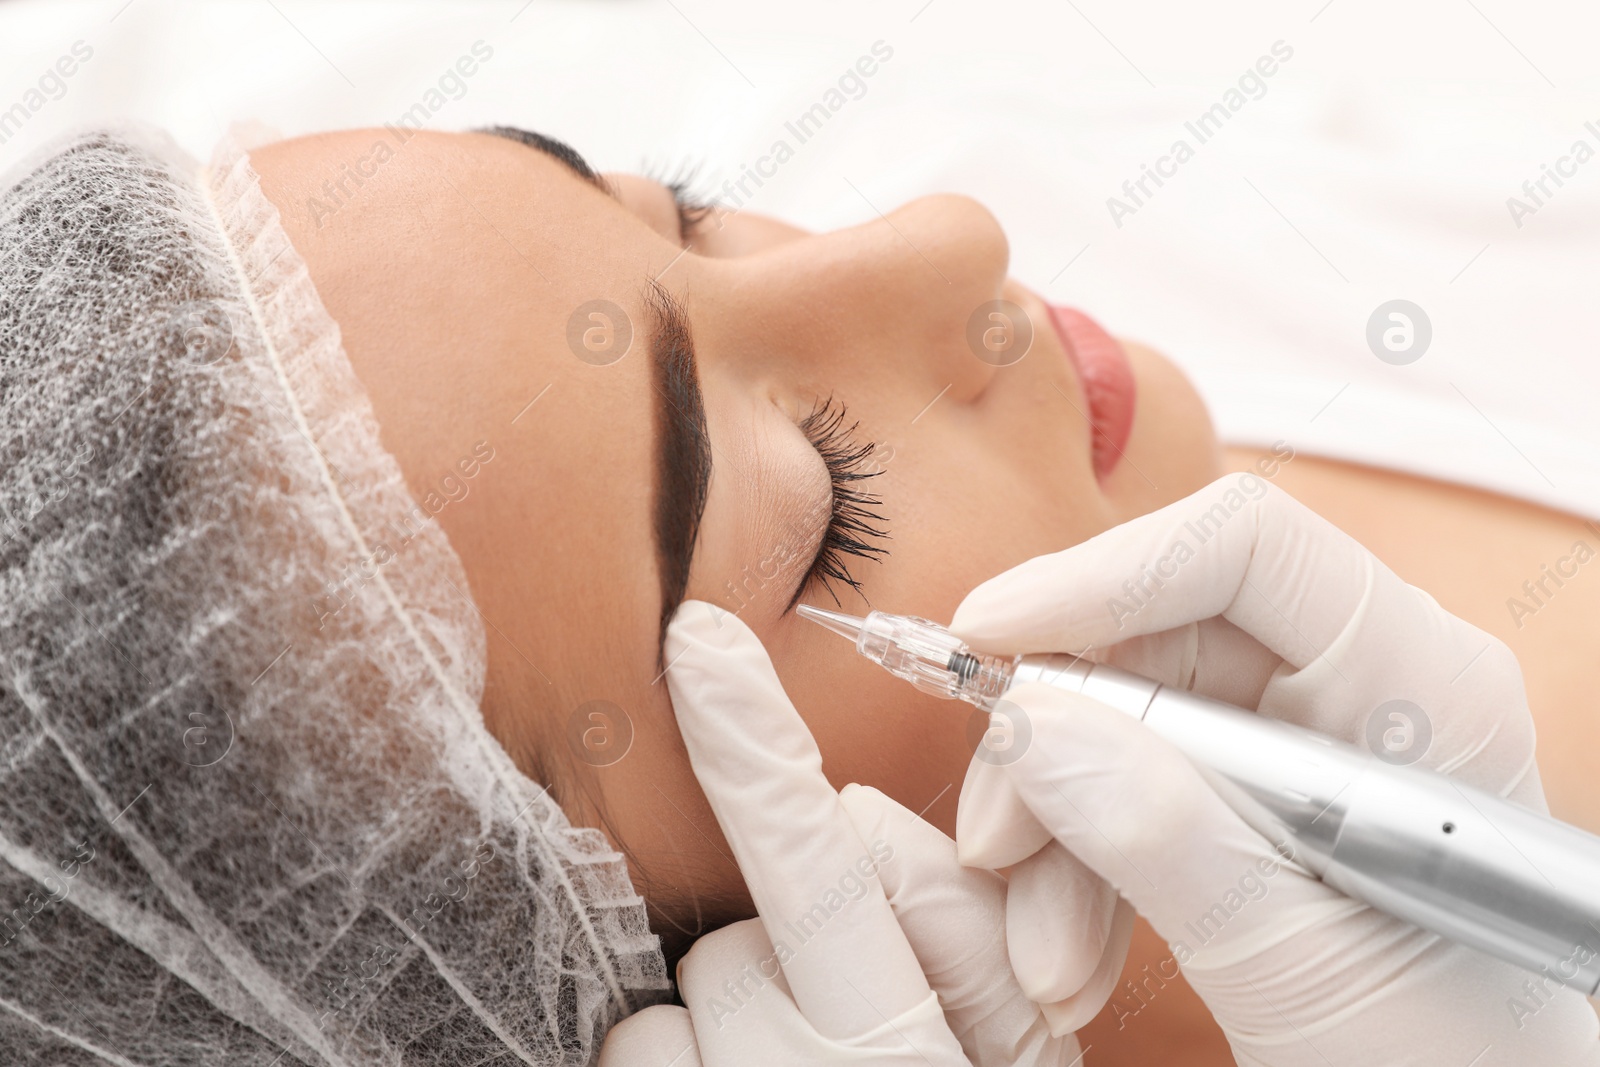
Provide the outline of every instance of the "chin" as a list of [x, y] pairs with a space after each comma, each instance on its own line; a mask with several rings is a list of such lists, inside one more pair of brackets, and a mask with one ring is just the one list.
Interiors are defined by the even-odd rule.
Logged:
[[1103, 489], [1116, 508], [1122, 521], [1174, 502], [1207, 485], [1223, 473], [1223, 455], [1209, 413], [1193, 383], [1171, 361], [1157, 351], [1138, 342], [1122, 341], [1135, 377], [1137, 401], [1133, 426], [1122, 462], [1106, 478]]

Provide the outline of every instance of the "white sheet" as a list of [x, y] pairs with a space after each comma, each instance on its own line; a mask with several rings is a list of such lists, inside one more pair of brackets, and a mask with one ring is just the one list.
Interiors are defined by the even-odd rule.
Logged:
[[[1584, 163], [1519, 229], [1505, 203], [1581, 138], [1600, 150], [1600, 81], [1592, 53], [1600, 14], [1575, 2], [1522, 5], [1503, 0], [1396, 5], [1359, 0], [1233, 4], [1224, 14], [1180, 2], [977, 3], [972, 0], [807, 3], [792, 13], [708, 0], [383, 4], [293, 2], [187, 5], [148, 0], [75, 4], [15, 0], [0, 7], [0, 112], [22, 101], [44, 71], [82, 40], [94, 54], [0, 146], [0, 167], [61, 128], [129, 113], [166, 126], [202, 158], [229, 121], [250, 115], [285, 133], [390, 121], [417, 103], [478, 39], [495, 53], [429, 121], [444, 129], [507, 121], [566, 138], [604, 169], [699, 162], [711, 191], [787, 137], [796, 153], [747, 205], [818, 228], [859, 221], [925, 191], [964, 191], [991, 205], [1011, 235], [1014, 273], [1052, 298], [1084, 307], [1114, 331], [1159, 345], [1198, 380], [1226, 440], [1262, 444], [1282, 437], [1297, 449], [1477, 485], [1600, 518], [1600, 368], [1591, 318], [1600, 258], [1600, 158]], [[1393, 297], [1416, 301], [1433, 321], [1432, 348], [1409, 367], [1379, 362], [1364, 341], [1368, 315]], [[1205, 145], [1184, 130], [1280, 39], [1294, 53]], [[894, 55], [803, 145], [785, 130], [880, 40]], [[1119, 229], [1105, 201], [1186, 135], [1196, 155]]]

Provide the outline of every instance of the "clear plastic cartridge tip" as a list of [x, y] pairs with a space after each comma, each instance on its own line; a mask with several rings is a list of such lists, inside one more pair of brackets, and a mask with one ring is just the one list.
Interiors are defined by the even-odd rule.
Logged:
[[874, 611], [864, 618], [801, 604], [797, 609], [798, 614], [854, 642], [859, 653], [926, 692], [945, 699], [960, 699], [988, 711], [1009, 685], [1016, 661], [972, 652], [965, 644], [943, 627], [926, 619]]

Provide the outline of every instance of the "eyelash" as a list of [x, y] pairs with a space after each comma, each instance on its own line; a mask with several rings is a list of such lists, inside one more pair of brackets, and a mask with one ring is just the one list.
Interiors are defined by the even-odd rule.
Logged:
[[890, 551], [872, 541], [890, 538], [880, 511], [881, 499], [858, 484], [882, 473], [882, 469], [865, 469], [868, 460], [877, 452], [876, 442], [857, 443], [853, 436], [859, 423], [845, 423], [846, 408], [831, 398], [817, 403], [799, 426], [822, 458], [829, 472], [831, 487], [831, 508], [828, 526], [812, 566], [798, 588], [790, 608], [813, 583], [819, 582], [838, 605], [839, 598], [833, 582], [841, 582], [860, 594], [861, 583], [849, 573], [846, 556], [853, 556], [879, 563]]
[[688, 183], [675, 181], [666, 185], [673, 196], [678, 218], [680, 240], [687, 245], [701, 224], [714, 210], [715, 205], [697, 194], [691, 192]]
[[687, 245], [700, 225], [715, 209], [715, 203], [708, 197], [695, 191], [700, 168], [698, 164], [679, 165], [675, 173], [669, 174], [662, 168], [654, 166], [646, 168], [646, 177], [665, 186], [672, 195], [677, 212], [680, 241]]
[[[847, 557], [853, 556], [879, 563], [890, 551], [873, 541], [891, 538], [880, 510], [882, 500], [858, 484], [882, 473], [882, 469], [864, 469], [878, 447], [873, 441], [858, 445], [853, 436], [859, 423], [845, 424], [846, 407], [830, 398], [818, 402], [798, 426], [824, 461], [830, 477], [830, 519], [815, 559], [788, 606], [791, 610], [808, 589], [819, 582], [837, 605], [839, 601], [836, 580], [860, 594], [861, 584], [849, 571]], [[686, 163], [670, 174], [662, 167], [646, 167], [646, 176], [668, 188], [676, 207], [680, 239], [686, 249], [699, 225], [715, 210], [714, 200], [694, 191], [700, 166]]]

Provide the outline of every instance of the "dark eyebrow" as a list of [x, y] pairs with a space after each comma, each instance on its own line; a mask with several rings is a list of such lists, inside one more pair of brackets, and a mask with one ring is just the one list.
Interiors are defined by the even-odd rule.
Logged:
[[615, 196], [614, 192], [605, 181], [576, 150], [564, 142], [538, 133], [504, 125], [479, 128], [475, 132], [505, 138], [534, 149], [560, 162], [582, 180], [592, 185], [609, 196]]
[[657, 399], [654, 415], [655, 442], [654, 533], [659, 566], [661, 597], [657, 667], [664, 667], [662, 648], [667, 625], [684, 597], [712, 471], [712, 458], [689, 321], [679, 301], [658, 282], [652, 279], [646, 301], [654, 318], [650, 348], [652, 383]]
[[[712, 460], [689, 320], [679, 301], [653, 278], [645, 299], [652, 315], [650, 347], [651, 383], [657, 399], [654, 413], [655, 467], [653, 529], [660, 579], [661, 602], [659, 613], [657, 667], [664, 668], [664, 639], [667, 626], [684, 597], [711, 476]], [[554, 138], [509, 126], [493, 126], [474, 131], [513, 140], [554, 158], [583, 180], [615, 199], [615, 192], [575, 149]]]

